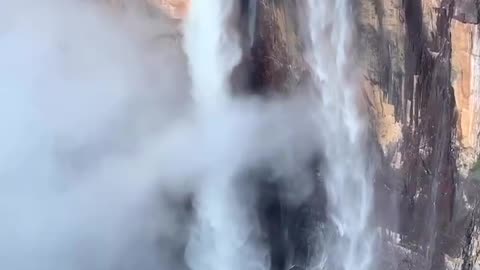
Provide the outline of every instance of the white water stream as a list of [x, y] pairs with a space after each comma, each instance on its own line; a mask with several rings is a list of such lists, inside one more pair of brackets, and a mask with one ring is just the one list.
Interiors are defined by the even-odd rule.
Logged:
[[[225, 139], [225, 147], [220, 151], [227, 151], [231, 148], [233, 155], [242, 155], [236, 150], [237, 146], [226, 146], [239, 142], [236, 136], [242, 136], [240, 132], [235, 132], [240, 127], [230, 125], [233, 104], [229, 79], [234, 66], [238, 64], [241, 54], [237, 33], [228, 28], [228, 20], [234, 6], [234, 0], [200, 0], [193, 2], [184, 26], [184, 46], [190, 66], [190, 73], [192, 80], [192, 94], [199, 122], [206, 128], [197, 136], [205, 136], [204, 141], [211, 141], [220, 146]], [[187, 265], [193, 270], [260, 270], [264, 268], [264, 255], [260, 254], [256, 244], [250, 240], [251, 221], [244, 202], [240, 201], [234, 185], [238, 166], [233, 157], [225, 160], [218, 160], [219, 163], [205, 173], [195, 199], [196, 221], [192, 229], [186, 252]]]
[[[368, 159], [365, 148], [365, 122], [359, 115], [356, 102], [359, 89], [355, 74], [354, 61], [352, 8], [349, 0], [308, 0], [309, 18], [308, 25], [313, 51], [305, 56], [318, 80], [316, 85], [319, 95], [315, 118], [318, 122], [318, 135], [321, 139], [326, 159], [322, 174], [324, 178], [328, 197], [328, 214], [339, 236], [328, 242], [323, 254], [313, 255], [313, 261], [308, 263], [312, 269], [325, 269], [364, 270], [371, 269], [372, 261], [373, 235], [369, 229], [369, 220], [372, 202], [372, 175], [367, 165]], [[229, 97], [228, 79], [232, 69], [238, 58], [239, 49], [226, 22], [232, 4], [231, 0], [197, 0], [193, 2], [191, 13], [186, 23], [185, 44], [190, 61], [193, 81], [193, 94], [198, 106], [203, 108], [208, 107], [213, 110], [215, 106], [222, 106]], [[242, 228], [248, 220], [242, 220], [241, 211], [226, 208], [232, 202], [237, 203], [232, 195], [227, 183], [229, 174], [219, 176], [214, 175], [210, 181], [215, 187], [215, 191], [208, 189], [206, 195], [200, 197], [199, 211], [201, 221], [210, 224], [210, 235], [203, 230], [205, 244], [196, 248], [211, 249], [212, 258], [202, 258], [209, 262], [208, 267], [197, 263], [190, 266], [195, 270], [214, 269], [251, 269], [242, 262], [254, 261], [261, 262], [261, 258], [251, 258], [252, 254], [241, 252], [248, 244]], [[254, 266], [261, 270], [262, 265], [257, 263]]]
[[322, 127], [319, 133], [323, 140], [326, 162], [324, 175], [328, 196], [328, 209], [329, 215], [339, 232], [341, 238], [336, 240], [326, 248], [331, 261], [340, 269], [349, 270], [362, 270], [371, 269], [373, 257], [373, 235], [369, 226], [369, 219], [371, 211], [373, 195], [372, 179], [373, 175], [368, 165], [369, 161], [365, 145], [366, 121], [359, 116], [357, 105], [360, 88], [359, 83], [356, 79], [353, 41], [353, 14], [351, 0], [309, 0], [309, 30], [313, 51], [308, 60], [318, 79], [317, 87], [320, 96], [318, 117]]

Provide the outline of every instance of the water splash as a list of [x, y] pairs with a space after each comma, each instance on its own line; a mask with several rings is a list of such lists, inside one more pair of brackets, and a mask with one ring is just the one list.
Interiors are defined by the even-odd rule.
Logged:
[[[319, 111], [317, 115], [321, 130], [320, 135], [322, 139], [326, 160], [324, 175], [328, 199], [328, 209], [329, 217], [335, 226], [339, 237], [326, 246], [326, 250], [322, 257], [327, 260], [327, 269], [359, 270], [370, 269], [372, 265], [372, 255], [373, 237], [369, 230], [369, 218], [371, 210], [373, 193], [371, 184], [372, 174], [367, 162], [365, 143], [365, 123], [357, 111], [357, 94], [359, 90], [355, 78], [355, 71], [352, 67], [353, 49], [352, 45], [353, 37], [353, 17], [351, 4], [349, 0], [308, 0], [309, 18], [309, 30], [312, 48], [312, 54], [307, 57], [317, 79], [317, 86], [319, 97]], [[318, 259], [312, 268], [321, 268], [322, 259]]]

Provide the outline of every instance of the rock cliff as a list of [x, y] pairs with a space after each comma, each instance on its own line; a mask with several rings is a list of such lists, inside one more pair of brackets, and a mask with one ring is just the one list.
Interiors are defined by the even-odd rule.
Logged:
[[[362, 88], [372, 124], [372, 139], [378, 147], [382, 165], [375, 180], [376, 194], [375, 211], [379, 235], [386, 253], [380, 267], [384, 269], [472, 269], [480, 266], [476, 259], [480, 253], [479, 241], [478, 188], [478, 167], [480, 121], [479, 108], [479, 41], [480, 5], [478, 1], [468, 0], [384, 0], [361, 0], [354, 3], [357, 16], [359, 55], [359, 64], [363, 69], [364, 78]], [[265, 74], [262, 85], [278, 86], [280, 77], [283, 82], [299, 81], [308, 72], [301, 68], [299, 37], [301, 33], [296, 16], [301, 13], [302, 5], [299, 1], [263, 1], [258, 1], [257, 45], [252, 47], [255, 62]], [[270, 53], [284, 58], [269, 57]]]
[[400, 238], [396, 245], [407, 248], [410, 254], [418, 254], [418, 261], [404, 267], [421, 264], [428, 269], [456, 268], [472, 269], [477, 255], [476, 246], [477, 216], [475, 207], [478, 193], [472, 170], [478, 158], [479, 117], [478, 53], [478, 1], [450, 1], [388, 0], [384, 1], [364, 0], [358, 3], [359, 32], [362, 49], [367, 52], [364, 56], [365, 76], [364, 90], [369, 101], [372, 118], [376, 128], [378, 141], [383, 151], [385, 164], [389, 164], [388, 172], [377, 179], [379, 186], [393, 186], [383, 191], [396, 193], [398, 212], [398, 228], [394, 224], [382, 225], [399, 234]]

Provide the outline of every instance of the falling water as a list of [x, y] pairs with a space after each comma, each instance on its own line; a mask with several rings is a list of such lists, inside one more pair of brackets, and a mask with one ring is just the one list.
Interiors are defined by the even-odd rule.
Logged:
[[223, 1], [215, 0], [199, 0], [192, 1], [192, 5], [184, 26], [185, 35], [184, 38], [184, 47], [189, 60], [192, 83], [192, 94], [197, 106], [201, 109], [211, 109], [216, 107], [225, 105], [230, 98], [229, 76], [233, 68], [240, 60], [241, 52], [236, 35], [227, 30], [228, 24], [228, 17], [233, 7], [234, 1], [230, 0]]
[[327, 245], [325, 255], [322, 260], [318, 260], [314, 266], [322, 269], [322, 263], [327, 262], [327, 269], [359, 270], [370, 269], [372, 261], [372, 236], [368, 229], [368, 220], [371, 209], [372, 201], [371, 172], [368, 167], [364, 138], [365, 125], [363, 120], [358, 114], [356, 102], [359, 88], [355, 78], [352, 43], [353, 39], [353, 17], [351, 4], [349, 0], [309, 0], [309, 30], [312, 48], [312, 54], [307, 56], [313, 70], [317, 78], [317, 86], [320, 97], [318, 118], [321, 128], [320, 135], [322, 139], [327, 164], [324, 168], [324, 175], [328, 198], [328, 209], [329, 217], [335, 226], [340, 238]]
[[[194, 0], [184, 26], [184, 47], [189, 60], [190, 72], [192, 83], [192, 94], [200, 123], [204, 127], [198, 135], [206, 141], [214, 141], [216, 145], [224, 143], [226, 147], [215, 147], [227, 151], [237, 140], [242, 127], [231, 125], [232, 101], [229, 81], [230, 75], [234, 67], [240, 60], [241, 53], [237, 34], [229, 28], [228, 18], [232, 11], [235, 0]], [[195, 195], [196, 222], [191, 230], [191, 234], [186, 253], [187, 263], [192, 270], [254, 270], [263, 268], [264, 258], [250, 239], [251, 221], [248, 210], [235, 191], [234, 181], [237, 167], [233, 157], [226, 160], [218, 160], [218, 164], [213, 165], [214, 169], [209, 170], [205, 173], [202, 185]], [[233, 150], [228, 155], [237, 155], [238, 151]]]
[[[335, 234], [339, 236], [326, 245], [324, 254], [317, 254], [317, 260], [310, 262], [311, 269], [324, 269], [361, 270], [370, 269], [372, 261], [372, 237], [368, 229], [368, 220], [372, 202], [371, 177], [364, 152], [364, 123], [356, 108], [356, 96], [358, 88], [355, 82], [355, 70], [351, 61], [352, 47], [352, 12], [349, 0], [309, 0], [309, 19], [308, 23], [312, 47], [312, 54], [307, 56], [316, 77], [319, 96], [317, 119], [321, 128], [317, 133], [321, 139], [326, 160], [323, 171], [328, 197], [328, 208], [329, 218], [335, 226]], [[249, 243], [248, 214], [234, 192], [233, 178], [235, 171], [234, 165], [226, 164], [221, 171], [216, 171], [205, 176], [207, 180], [197, 195], [196, 209], [197, 213], [197, 224], [193, 229], [187, 252], [187, 259], [192, 270], [257, 269], [267, 268], [262, 260], [262, 254], [253, 254], [258, 251], [253, 243]], [[213, 126], [218, 119], [215, 112], [220, 112], [230, 104], [231, 100], [228, 79], [234, 66], [238, 62], [240, 54], [238, 43], [229, 26], [227, 18], [232, 8], [233, 1], [217, 0], [197, 0], [192, 2], [191, 12], [185, 23], [185, 49], [189, 58], [192, 83], [192, 95], [198, 109], [204, 112], [202, 120]]]

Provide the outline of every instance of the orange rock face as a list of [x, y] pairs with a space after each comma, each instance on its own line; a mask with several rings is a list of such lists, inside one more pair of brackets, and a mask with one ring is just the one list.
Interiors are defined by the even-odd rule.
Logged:
[[183, 18], [187, 15], [190, 5], [190, 0], [147, 0], [148, 2], [156, 7], [157, 7], [163, 11], [168, 15], [173, 18], [177, 19], [181, 19]]
[[473, 24], [469, 24], [454, 20], [451, 27], [452, 39], [452, 82], [454, 90], [458, 114], [458, 135], [462, 151], [460, 153], [467, 168], [471, 167], [480, 152], [480, 145], [478, 135], [480, 132], [480, 83], [479, 85], [480, 75], [479, 46], [478, 41], [479, 39], [478, 26]]
[[[407, 71], [407, 54], [422, 42], [419, 34], [413, 44], [406, 44], [407, 30], [406, 20], [414, 15], [411, 10], [408, 15], [400, 0], [388, 0], [382, 1], [380, 10], [377, 2], [370, 0], [360, 0], [360, 17], [363, 28], [367, 33], [365, 60], [367, 84], [366, 91], [373, 93], [382, 102], [372, 102], [375, 111], [383, 113], [374, 115], [378, 128], [378, 137], [382, 139], [386, 129], [398, 130], [397, 125], [386, 127], [381, 123], [391, 123], [390, 119], [395, 119], [396, 124], [410, 123], [412, 108], [416, 107], [421, 95], [414, 90], [413, 95], [405, 95], [408, 91], [404, 77]], [[455, 102], [455, 110], [457, 114], [457, 124], [454, 128], [456, 135], [452, 143], [456, 145], [459, 156], [457, 165], [461, 174], [465, 176], [476, 161], [480, 153], [480, 41], [480, 27], [474, 22], [462, 21], [456, 18], [452, 18], [448, 31], [451, 35], [451, 42], [441, 41], [451, 47], [451, 81]], [[419, 5], [413, 9], [421, 11], [421, 25], [413, 27], [424, 27], [423, 33], [430, 33], [421, 37], [427, 42], [433, 42], [431, 33], [438, 33], [438, 19], [443, 9], [440, 0], [409, 1]], [[395, 110], [384, 111], [385, 105], [399, 106], [396, 102], [407, 107], [400, 110], [405, 114], [404, 118], [397, 116], [392, 118]], [[425, 50], [434, 58], [441, 56], [444, 51], [443, 45], [436, 48], [429, 48]], [[379, 140], [384, 149], [391, 146], [392, 140]], [[410, 61], [418, 61], [422, 59], [422, 55], [410, 55]], [[415, 73], [411, 87], [416, 87], [418, 77]], [[467, 7], [456, 13], [471, 12]], [[460, 18], [473, 20], [469, 16], [461, 14]], [[401, 74], [399, 80], [395, 82], [395, 74]], [[387, 76], [389, 81], [378, 87]], [[385, 62], [388, 66], [388, 72], [384, 72]], [[437, 60], [434, 65], [435, 69], [441, 61]], [[376, 46], [383, 41], [384, 47]], [[413, 115], [419, 119], [423, 116]], [[392, 99], [392, 94], [398, 95]]]

